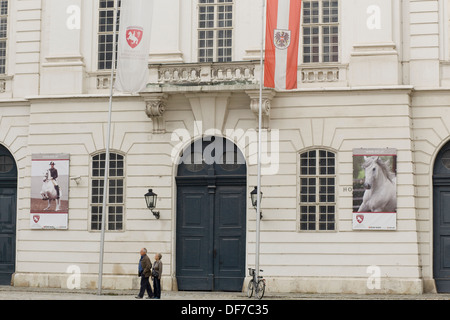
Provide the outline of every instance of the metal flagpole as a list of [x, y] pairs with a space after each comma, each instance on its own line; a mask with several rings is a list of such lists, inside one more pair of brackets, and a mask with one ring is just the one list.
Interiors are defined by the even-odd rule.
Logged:
[[256, 242], [255, 261], [255, 265], [256, 279], [258, 279], [260, 266], [260, 237], [261, 205], [261, 165], [262, 143], [262, 96], [264, 77], [263, 78], [264, 68], [264, 44], [265, 26], [264, 22], [265, 14], [265, 0], [262, 0], [262, 29], [261, 42], [260, 71], [259, 107], [258, 124], [258, 145], [257, 168], [257, 196], [256, 229]]
[[103, 264], [104, 254], [104, 247], [106, 222], [107, 206], [108, 185], [108, 181], [110, 160], [110, 143], [111, 133], [112, 111], [114, 76], [115, 69], [116, 51], [116, 44], [117, 12], [117, 0], [114, 1], [113, 26], [113, 36], [112, 59], [111, 71], [110, 80], [110, 90], [109, 103], [108, 118], [107, 131], [106, 146], [105, 169], [103, 191], [102, 217], [101, 224], [101, 234], [100, 249], [99, 266], [98, 285], [98, 289], [97, 294], [101, 296], [102, 290]]

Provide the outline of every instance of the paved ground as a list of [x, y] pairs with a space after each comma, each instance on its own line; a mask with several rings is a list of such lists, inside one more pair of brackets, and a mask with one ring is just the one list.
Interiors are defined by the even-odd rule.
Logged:
[[[97, 296], [96, 291], [88, 290], [78, 290], [74, 291], [61, 289], [35, 288], [18, 288], [6, 286], [0, 286], [0, 300], [135, 300], [136, 291], [111, 291], [107, 290], [103, 292], [103, 295]], [[399, 295], [360, 295], [338, 294], [301, 294], [279, 293], [269, 293], [263, 298], [269, 300], [450, 300], [450, 294]], [[219, 292], [215, 293], [205, 292], [162, 292], [162, 299], [167, 300], [237, 300], [248, 299], [244, 293], [229, 293]]]

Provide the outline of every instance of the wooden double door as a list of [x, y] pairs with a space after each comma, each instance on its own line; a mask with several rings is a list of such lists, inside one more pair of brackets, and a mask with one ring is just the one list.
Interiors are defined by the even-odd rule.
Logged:
[[16, 222], [17, 200], [17, 168], [14, 159], [7, 149], [0, 145], [0, 285], [9, 285], [11, 282], [11, 277], [15, 271], [16, 236]]
[[246, 186], [246, 164], [209, 164], [204, 163], [195, 165], [187, 165], [183, 164], [179, 166], [177, 181], [177, 218], [176, 241], [176, 272], [178, 289], [184, 291], [241, 291], [245, 277], [246, 253], [246, 201], [247, 197]]
[[433, 237], [433, 273], [438, 293], [450, 293], [450, 142], [444, 146], [438, 155], [435, 163], [433, 179]]

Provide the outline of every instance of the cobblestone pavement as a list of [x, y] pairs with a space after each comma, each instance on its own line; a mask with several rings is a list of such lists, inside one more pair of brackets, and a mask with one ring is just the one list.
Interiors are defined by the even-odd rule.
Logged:
[[[73, 290], [40, 288], [19, 288], [7, 286], [0, 286], [0, 300], [135, 300], [137, 291], [118, 291], [105, 290], [101, 296], [97, 295], [95, 290]], [[435, 294], [413, 295], [365, 295], [343, 294], [305, 294], [283, 293], [267, 293], [264, 299], [267, 300], [450, 300], [450, 294]], [[162, 292], [162, 299], [167, 300], [249, 300], [244, 293], [208, 292]]]

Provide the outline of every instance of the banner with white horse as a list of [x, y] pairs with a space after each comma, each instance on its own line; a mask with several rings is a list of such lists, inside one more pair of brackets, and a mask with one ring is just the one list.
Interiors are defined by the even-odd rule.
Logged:
[[397, 150], [393, 149], [355, 149], [353, 152], [353, 230], [396, 230], [397, 214]]
[[32, 229], [68, 229], [68, 200], [69, 178], [69, 155], [65, 154], [40, 154], [38, 155], [32, 155], [31, 182], [30, 225]]

